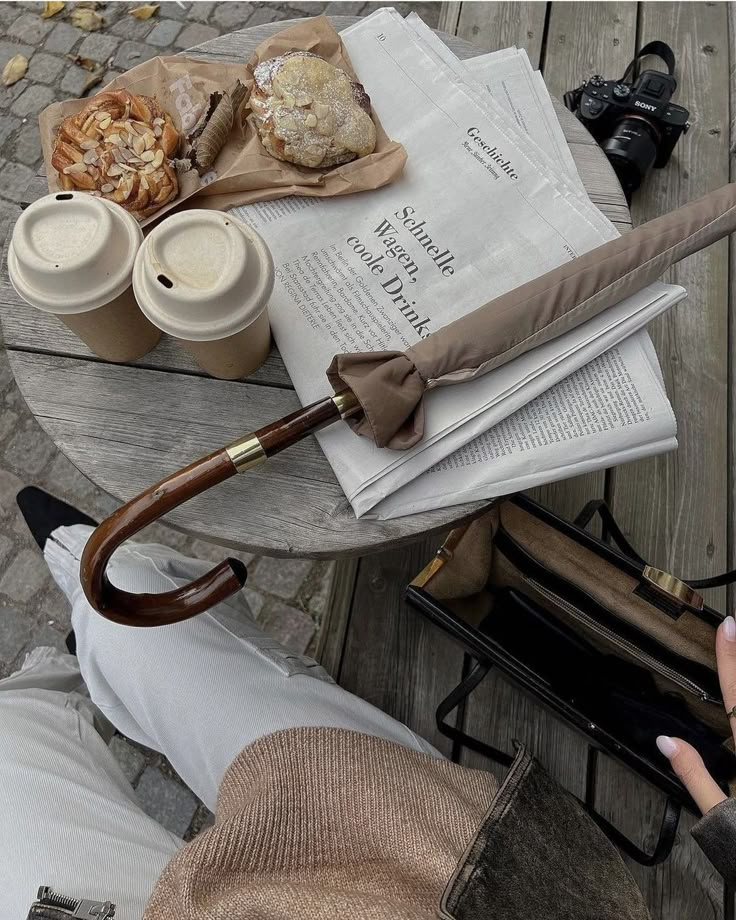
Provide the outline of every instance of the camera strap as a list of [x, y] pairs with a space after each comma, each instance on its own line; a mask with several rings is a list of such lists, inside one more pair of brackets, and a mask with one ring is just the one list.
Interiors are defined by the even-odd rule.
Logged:
[[649, 55], [656, 56], [665, 62], [670, 76], [674, 76], [675, 66], [675, 56], [673, 51], [669, 45], [662, 41], [654, 40], [641, 48], [627, 67], [620, 82], [625, 83], [630, 77], [636, 79], [639, 74], [640, 59]]

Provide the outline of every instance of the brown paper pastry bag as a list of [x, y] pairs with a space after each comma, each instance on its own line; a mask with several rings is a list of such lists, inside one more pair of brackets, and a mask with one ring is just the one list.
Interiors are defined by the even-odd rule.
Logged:
[[[251, 122], [246, 105], [240, 112], [240, 117], [219, 157], [216, 165], [217, 179], [202, 190], [201, 206], [223, 209], [237, 205], [292, 195], [333, 196], [374, 189], [388, 184], [401, 174], [406, 160], [406, 154], [402, 146], [387, 137], [376, 115], [372, 113], [377, 133], [376, 149], [373, 153], [344, 165], [323, 170], [303, 167], [275, 159], [264, 150], [257, 130]], [[322, 16], [301, 22], [272, 36], [261, 43], [249, 60], [242, 79], [250, 89], [253, 84], [253, 69], [261, 62], [294, 50], [310, 51], [342, 69], [359, 81], [339, 36], [326, 18]]]
[[[236, 205], [294, 195], [334, 196], [375, 189], [391, 182], [401, 174], [407, 156], [402, 146], [387, 137], [373, 113], [377, 131], [377, 144], [374, 153], [344, 165], [324, 170], [307, 168], [275, 159], [264, 150], [257, 131], [248, 119], [247, 101], [237, 115], [231, 132], [211, 171], [201, 178], [195, 170], [178, 171], [180, 190], [178, 197], [142, 224], [155, 220], [183, 203], [223, 210]], [[238, 78], [250, 89], [253, 84], [253, 68], [260, 62], [292, 50], [312, 51], [357, 78], [339, 36], [324, 16], [303, 21], [274, 35], [260, 44], [248, 62], [203, 61], [183, 56], [158, 57], [137, 66], [114, 80], [103, 90], [124, 88], [136, 94], [155, 96], [172, 117], [177, 128], [184, 134], [191, 132], [207, 108], [212, 93], [228, 89]], [[55, 103], [44, 110], [38, 118], [50, 192], [59, 190], [58, 177], [50, 162], [57, 128], [64, 118], [81, 110], [89, 100], [79, 99]]]
[[[210, 94], [235, 81], [244, 71], [243, 65], [223, 63], [215, 64], [179, 56], [152, 58], [113, 80], [101, 92], [123, 88], [135, 94], [156, 97], [161, 105], [171, 116], [178, 131], [182, 134], [190, 132], [206, 109]], [[89, 99], [74, 99], [52, 104], [41, 112], [39, 119], [41, 139], [48, 184], [50, 193], [61, 189], [57, 173], [50, 162], [58, 127], [63, 119], [80, 111], [88, 104]], [[178, 169], [179, 195], [146, 220], [141, 222], [142, 226], [158, 219], [202, 189], [203, 183], [196, 170]]]

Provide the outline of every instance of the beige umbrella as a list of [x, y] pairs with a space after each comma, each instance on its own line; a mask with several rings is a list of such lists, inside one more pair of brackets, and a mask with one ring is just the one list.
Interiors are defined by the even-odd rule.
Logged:
[[151, 626], [177, 622], [204, 611], [243, 587], [246, 567], [230, 558], [188, 586], [158, 595], [134, 595], [114, 587], [104, 574], [111, 555], [122, 542], [185, 501], [236, 474], [254, 466], [326, 426], [344, 419], [357, 434], [372, 439], [380, 448], [407, 449], [420, 440], [423, 433], [423, 397], [426, 390], [473, 379], [574, 328], [659, 278], [668, 267], [736, 230], [736, 184], [729, 184], [679, 209], [643, 225], [482, 306], [436, 332], [405, 352], [371, 352], [335, 356], [326, 374], [335, 394], [249, 434], [167, 477], [124, 505], [97, 528], [86, 545], [81, 566], [82, 585], [89, 601], [104, 617], [130, 625]]

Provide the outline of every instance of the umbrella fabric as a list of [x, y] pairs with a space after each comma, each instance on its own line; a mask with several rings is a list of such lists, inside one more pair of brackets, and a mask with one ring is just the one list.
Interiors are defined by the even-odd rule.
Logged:
[[348, 421], [355, 431], [383, 447], [406, 449], [418, 442], [423, 434], [423, 396], [426, 389], [471, 380], [570, 330], [655, 281], [673, 264], [736, 230], [736, 183], [732, 183], [635, 229], [499, 297], [444, 327], [405, 352], [379, 352], [336, 355], [326, 373], [335, 392], [350, 388], [363, 408], [363, 415]]

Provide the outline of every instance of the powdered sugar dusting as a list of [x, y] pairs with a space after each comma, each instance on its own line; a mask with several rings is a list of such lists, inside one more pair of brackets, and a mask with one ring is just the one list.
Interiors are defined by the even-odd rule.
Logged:
[[255, 87], [249, 103], [257, 121], [264, 146], [274, 157], [312, 167], [326, 167], [341, 164], [372, 152], [375, 146], [375, 127], [370, 116], [370, 100], [361, 84], [352, 81], [348, 74], [313, 53], [296, 51], [263, 62], [254, 69]]

